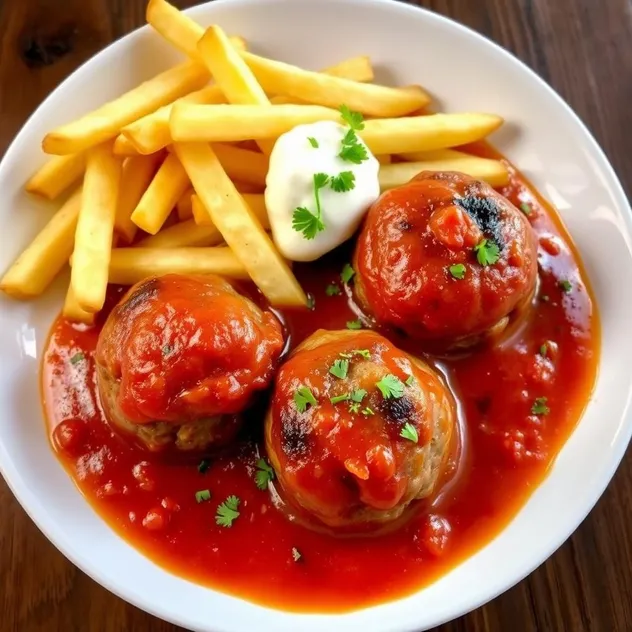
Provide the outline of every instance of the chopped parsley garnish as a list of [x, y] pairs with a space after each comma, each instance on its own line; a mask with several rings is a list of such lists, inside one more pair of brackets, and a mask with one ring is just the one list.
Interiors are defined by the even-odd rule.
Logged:
[[352, 396], [348, 393], [342, 395], [336, 396], [330, 398], [330, 402], [335, 405], [336, 404], [344, 401], [348, 401], [351, 397]]
[[371, 408], [367, 406], [361, 411], [363, 415], [368, 416], [375, 414], [375, 413], [372, 408]]
[[349, 283], [355, 274], [353, 267], [347, 262], [344, 266], [340, 275], [340, 277], [343, 283]]
[[351, 359], [354, 355], [358, 355], [366, 359], [370, 359], [370, 351], [367, 349], [356, 349], [346, 353], [339, 353], [339, 356], [343, 358]]
[[297, 563], [302, 559], [302, 555], [299, 550], [295, 547], [292, 547], [292, 557], [294, 562]]
[[404, 384], [396, 375], [388, 374], [375, 384], [376, 385], [385, 399], [396, 398], [402, 398], [404, 391]]
[[356, 164], [360, 164], [368, 159], [368, 152], [366, 147], [359, 139], [356, 132], [364, 129], [363, 117], [361, 113], [351, 111], [346, 105], [341, 105], [340, 110], [341, 116], [343, 120], [350, 128], [343, 138], [341, 150], [338, 156], [343, 160]]
[[199, 464], [197, 468], [199, 473], [201, 474], [205, 474], [208, 470], [210, 468], [211, 462], [209, 459], [203, 459]]
[[217, 524], [224, 527], [231, 527], [233, 523], [240, 515], [238, 509], [240, 501], [238, 497], [231, 495], [222, 503], [218, 506], [215, 519]]
[[418, 443], [418, 433], [415, 427], [411, 423], [407, 422], [402, 429], [400, 433], [401, 437], [410, 441], [414, 443]]
[[267, 489], [268, 483], [274, 480], [275, 474], [273, 469], [263, 458], [257, 459], [256, 466], [257, 470], [255, 476], [255, 481], [257, 488], [263, 491]]
[[566, 280], [562, 280], [558, 283], [563, 292], [567, 293], [571, 292], [572, 288], [572, 285], [570, 281]]
[[367, 391], [363, 389], [355, 389], [350, 395], [350, 397], [352, 401], [360, 403], [363, 400], [367, 393]]
[[308, 140], [310, 144], [313, 148], [318, 148], [319, 146], [319, 144], [317, 140], [313, 137], [308, 137]]
[[408, 386], [411, 386], [415, 381], [415, 380], [413, 375], [409, 375], [407, 379], [406, 379], [404, 383]]
[[500, 250], [497, 244], [484, 238], [479, 244], [475, 246], [474, 251], [475, 251], [478, 263], [483, 266], [493, 265], [500, 259]]
[[353, 172], [349, 171], [344, 171], [335, 176], [331, 176], [331, 188], [336, 192], [342, 193], [350, 191], [355, 188], [355, 176]]
[[330, 297], [339, 295], [341, 294], [341, 290], [337, 284], [333, 283], [327, 286], [325, 291], [326, 295]]
[[531, 413], [534, 415], [545, 415], [550, 412], [550, 408], [546, 405], [547, 399], [546, 397], [539, 397], [535, 399], [533, 406], [532, 404]]
[[351, 321], [347, 321], [346, 325], [347, 329], [354, 330], [358, 330], [362, 328], [362, 322], [358, 319]]
[[73, 366], [77, 364], [85, 359], [85, 356], [83, 352], [77, 352], [70, 358], [70, 362]]
[[196, 502], [199, 504], [200, 503], [210, 500], [211, 496], [210, 490], [208, 489], [204, 489], [206, 490], [201, 490], [196, 492], [195, 495]]
[[324, 230], [325, 226], [322, 220], [322, 210], [319, 191], [329, 183], [330, 177], [323, 173], [316, 173], [313, 177], [314, 191], [316, 210], [315, 214], [306, 207], [299, 207], [294, 210], [292, 218], [292, 228], [298, 232], [302, 233], [305, 239], [311, 240], [320, 232]]
[[316, 405], [317, 401], [311, 391], [308, 387], [303, 386], [298, 388], [294, 394], [294, 401], [297, 408], [300, 413], [305, 412], [309, 405]]
[[546, 357], [548, 352], [548, 345], [549, 344], [545, 343], [540, 346], [539, 352], [541, 356]]
[[307, 299], [307, 305], [308, 309], [313, 310], [315, 306], [315, 298], [312, 294], [308, 294]]
[[339, 107], [340, 115], [343, 120], [352, 130], [357, 131], [361, 131], [364, 127], [363, 116], [361, 113], [352, 111], [349, 107], [344, 104]]
[[524, 202], [523, 201], [520, 205], [520, 210], [527, 216], [531, 215], [532, 211], [531, 207], [528, 203]]
[[455, 264], [449, 266], [449, 271], [452, 277], [456, 279], [461, 280], [465, 277], [466, 269], [463, 264]]
[[333, 362], [335, 363], [329, 368], [329, 373], [340, 379], [346, 379], [349, 367], [349, 360], [345, 359], [339, 359]]
[[360, 410], [360, 404], [355, 402], [354, 402], [349, 405], [349, 411], [352, 413], [358, 413]]

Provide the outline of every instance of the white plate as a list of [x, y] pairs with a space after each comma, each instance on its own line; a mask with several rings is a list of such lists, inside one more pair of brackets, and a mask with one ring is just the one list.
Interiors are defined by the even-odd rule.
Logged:
[[[201, 24], [220, 23], [229, 32], [243, 35], [253, 50], [315, 69], [361, 53], [369, 53], [379, 70], [378, 80], [398, 84], [421, 83], [438, 96], [442, 110], [499, 112], [508, 122], [493, 140], [559, 209], [583, 256], [602, 316], [603, 338], [601, 369], [595, 394], [578, 428], [563, 449], [551, 473], [517, 517], [494, 541], [430, 587], [405, 599], [341, 616], [301, 616], [271, 610], [197, 586], [161, 570], [115, 535], [87, 505], [48, 447], [39, 400], [38, 379], [40, 356], [51, 323], [62, 302], [62, 283], [42, 300], [27, 305], [0, 298], [0, 465], [2, 473], [26, 511], [54, 544], [81, 569], [111, 591], [146, 611], [193, 630], [287, 632], [419, 630], [429, 628], [469, 611], [509, 588], [552, 554], [586, 516], [610, 480], [630, 439], [632, 421], [629, 409], [632, 308], [631, 213], [621, 187], [605, 157], [580, 121], [553, 91], [516, 59], [480, 36], [437, 15], [385, 0], [218, 0], [189, 12]], [[147, 26], [108, 47], [69, 78], [42, 104], [12, 144], [0, 167], [2, 246], [0, 253], [0, 270], [4, 270], [49, 216], [50, 208], [23, 195], [22, 184], [44, 158], [39, 149], [44, 132], [114, 97], [171, 64], [178, 58]]]

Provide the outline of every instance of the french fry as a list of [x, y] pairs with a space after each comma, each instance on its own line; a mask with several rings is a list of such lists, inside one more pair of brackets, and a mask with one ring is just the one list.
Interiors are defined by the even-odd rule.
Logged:
[[456, 151], [449, 157], [441, 157], [434, 159], [429, 155], [428, 159], [422, 162], [405, 162], [381, 166], [379, 173], [380, 186], [382, 191], [396, 187], [406, 183], [422, 171], [457, 171], [487, 182], [492, 186], [502, 186], [508, 183], [509, 175], [506, 167], [501, 161], [483, 158]]
[[[127, 141], [131, 143], [137, 152], [148, 154], [158, 151], [171, 143], [171, 138], [169, 126], [169, 120], [173, 104], [169, 104], [148, 115], [141, 118], [120, 130]], [[221, 104], [226, 103], [226, 98], [218, 86], [212, 85], [191, 93], [177, 100], [176, 103]]]
[[170, 120], [171, 135], [175, 142], [232, 142], [253, 139], [275, 138], [301, 124], [311, 123], [323, 120], [340, 121], [340, 115], [338, 111], [320, 106], [302, 105], [277, 105], [273, 107], [263, 107], [248, 105], [200, 105], [183, 103], [174, 105]]
[[[196, 60], [200, 59], [196, 44], [204, 34], [204, 29], [173, 6], [164, 0], [149, 0], [146, 11], [146, 19], [149, 24], [172, 45], [191, 58]], [[240, 50], [246, 50], [246, 44], [243, 38], [233, 35], [230, 39], [233, 46]]]
[[261, 86], [266, 92], [277, 95], [285, 95], [315, 104], [336, 108], [345, 103], [350, 109], [367, 115], [379, 117], [396, 117], [406, 115], [427, 105], [431, 100], [421, 88], [394, 88], [362, 83], [306, 70], [284, 63], [267, 59], [244, 51], [240, 53]]
[[186, 94], [203, 86], [209, 79], [208, 70], [198, 62], [188, 61], [159, 74], [112, 101], [74, 121], [57, 128], [45, 136], [43, 142], [43, 149], [46, 153], [63, 155], [80, 152], [115, 137], [121, 128]]
[[115, 139], [113, 146], [113, 154], [121, 156], [134, 156], [139, 154], [139, 152], [135, 145], [126, 137], [122, 134], [119, 134]]
[[64, 317], [69, 320], [82, 323], [89, 325], [93, 324], [95, 320], [95, 314], [83, 310], [79, 305], [77, 301], [72, 288], [72, 284], [69, 284], [62, 312]]
[[88, 154], [80, 209], [76, 228], [71, 277], [72, 290], [80, 308], [91, 313], [99, 311], [104, 304], [108, 280], [108, 269], [110, 258], [117, 201], [120, 181], [122, 160], [111, 153], [111, 143], [92, 148]]
[[187, 172], [196, 192], [207, 211], [211, 220], [222, 234], [224, 240], [244, 266], [254, 282], [274, 306], [307, 306], [307, 297], [286, 262], [277, 251], [272, 241], [244, 199], [238, 192], [222, 167], [219, 160], [209, 145], [204, 143], [175, 143], [174, 149]]
[[41, 295], [68, 261], [73, 249], [74, 238], [81, 202], [81, 189], [77, 189], [53, 216], [30, 244], [19, 256], [0, 281], [0, 290], [17, 299], [28, 299]]
[[119, 196], [116, 211], [114, 228], [117, 234], [129, 244], [133, 241], [138, 227], [132, 220], [132, 214], [155, 176], [162, 154], [155, 154], [150, 156], [132, 156], [127, 158], [123, 165], [119, 190]]
[[85, 154], [80, 153], [78, 154], [70, 154], [66, 156], [56, 156], [48, 160], [28, 181], [25, 186], [27, 192], [39, 195], [50, 200], [54, 200], [79, 180], [85, 171], [86, 159]]
[[228, 176], [233, 180], [237, 180], [249, 184], [265, 187], [267, 174], [269, 165], [269, 160], [264, 154], [224, 144], [214, 144], [213, 149]]
[[193, 218], [192, 205], [192, 198], [194, 191], [192, 187], [189, 187], [180, 198], [176, 204], [176, 210], [179, 222], [183, 222], [189, 220]]
[[134, 224], [149, 234], [156, 234], [165, 222], [180, 198], [190, 185], [189, 179], [177, 156], [173, 153], [169, 153], [157, 172], [131, 215], [131, 219]]
[[174, 225], [162, 230], [155, 235], [144, 238], [136, 244], [136, 248], [157, 248], [166, 249], [171, 248], [194, 247], [214, 246], [223, 241], [221, 234], [213, 224], [209, 223], [202, 225], [198, 225], [193, 218]]
[[374, 78], [374, 74], [371, 62], [369, 57], [365, 55], [352, 57], [320, 71], [321, 73], [353, 81], [362, 82], [371, 82]]
[[497, 115], [481, 113], [453, 113], [391, 119], [375, 119], [365, 121], [363, 130], [358, 133], [374, 154], [395, 154], [442, 149], [462, 145], [482, 139], [498, 128], [504, 120]]
[[382, 155], [377, 155], [376, 158], [381, 165], [387, 165], [391, 164], [392, 160], [391, 156], [388, 154], [380, 154]]
[[[241, 196], [250, 208], [260, 223], [263, 229], [267, 230], [270, 229], [270, 225], [265, 202], [265, 198], [263, 194], [249, 194], [245, 193]], [[194, 220], [198, 225], [209, 226], [214, 225], [211, 220], [208, 212], [198, 195], [194, 194], [192, 197], [192, 207]]]
[[248, 274], [244, 266], [228, 247], [197, 248], [176, 248], [172, 249], [156, 248], [135, 248], [113, 249], [109, 267], [109, 278], [111, 283], [125, 285], [132, 285], [149, 276], [168, 274], [216, 274], [237, 279], [248, 279]]

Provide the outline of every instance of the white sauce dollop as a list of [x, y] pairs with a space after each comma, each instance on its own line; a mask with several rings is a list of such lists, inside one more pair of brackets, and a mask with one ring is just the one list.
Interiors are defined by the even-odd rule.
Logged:
[[[343, 160], [339, 156], [342, 146], [342, 141], [349, 128], [334, 122], [322, 121], [310, 124], [300, 125], [279, 137], [271, 154], [266, 182], [265, 201], [274, 241], [282, 256], [291, 261], [313, 261], [341, 244], [353, 235], [369, 207], [380, 194], [379, 177], [379, 162], [367, 148], [368, 159], [359, 164]], [[294, 210], [300, 207], [308, 208], [313, 214], [317, 214], [314, 190], [314, 174], [323, 173], [331, 177], [350, 170], [355, 176], [355, 188], [345, 192], [334, 191], [329, 185], [319, 190], [324, 229], [312, 239], [306, 239], [302, 232], [295, 230], [292, 225]], [[309, 139], [313, 139], [318, 146], [314, 147]], [[366, 147], [359, 137], [358, 142]]]

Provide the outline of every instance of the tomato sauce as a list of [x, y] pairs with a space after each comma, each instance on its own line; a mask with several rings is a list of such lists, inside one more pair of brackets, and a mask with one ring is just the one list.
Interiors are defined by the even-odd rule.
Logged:
[[[198, 467], [199, 461], [170, 462], [127, 443], [105, 423], [96, 392], [94, 352], [105, 312], [93, 329], [58, 320], [54, 323], [42, 367], [43, 400], [53, 448], [85, 498], [112, 528], [161, 567], [190, 580], [271, 607], [304, 612], [343, 612], [399, 598], [427, 585], [492, 539], [507, 525], [547, 473], [559, 451], [581, 417], [595, 383], [599, 354], [600, 333], [597, 311], [576, 251], [558, 218], [520, 174], [511, 167], [511, 182], [499, 191], [525, 210], [538, 237], [539, 284], [529, 313], [500, 344], [455, 356], [426, 356], [420, 346], [390, 337], [394, 343], [418, 354], [444, 375], [458, 402], [460, 448], [450, 482], [430, 505], [420, 505], [411, 518], [397, 530], [371, 536], [342, 538], [289, 521], [277, 507], [275, 490], [262, 491], [255, 485], [256, 461], [262, 454], [262, 427], [267, 401], [263, 401], [252, 411], [238, 442], [227, 451]], [[344, 246], [312, 265], [295, 265], [296, 276], [315, 301], [312, 311], [280, 310], [292, 348], [318, 328], [339, 329], [359, 316], [349, 292], [328, 297], [326, 286], [340, 282], [341, 268], [351, 260], [351, 247]], [[215, 524], [217, 506], [233, 494], [239, 498], [239, 516], [229, 528]], [[487, 146], [468, 147], [475, 154], [497, 156]], [[121, 295], [121, 288], [111, 288], [110, 309]], [[197, 502], [196, 492], [208, 490], [211, 498]], [[539, 401], [539, 415], [531, 412]]]

